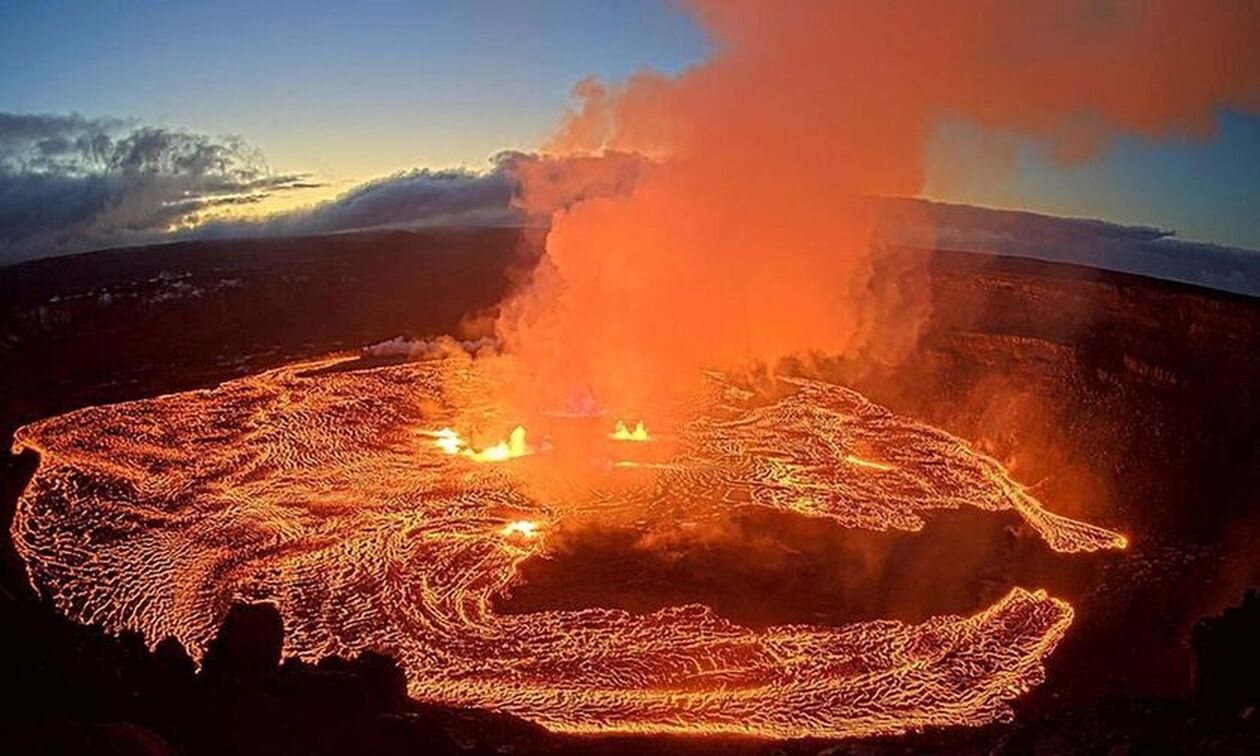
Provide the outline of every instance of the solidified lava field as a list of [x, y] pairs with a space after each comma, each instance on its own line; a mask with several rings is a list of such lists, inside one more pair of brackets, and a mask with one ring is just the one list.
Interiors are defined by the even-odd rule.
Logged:
[[772, 396], [755, 393], [718, 373], [706, 376], [704, 393], [661, 447], [608, 438], [607, 418], [562, 420], [602, 430], [585, 436], [589, 470], [573, 479], [548, 468], [557, 450], [542, 442], [522, 456], [483, 462], [440, 442], [455, 429], [495, 423], [489, 380], [474, 359], [447, 359], [344, 371], [335, 359], [289, 366], [203, 390], [84, 409], [20, 428], [15, 442], [43, 455], [37, 475], [20, 501], [13, 536], [33, 581], [76, 621], [141, 631], [153, 642], [169, 635], [200, 651], [232, 600], [271, 600], [286, 617], [288, 652], [309, 660], [371, 648], [399, 657], [407, 670], [411, 695], [423, 700], [509, 712], [561, 732], [713, 732], [778, 737], [873, 735], [932, 725], [976, 725], [1008, 717], [1010, 700], [1042, 682], [1043, 663], [1072, 623], [1072, 607], [1042, 591], [1017, 588], [972, 616], [938, 616], [916, 625], [883, 619], [839, 626], [781, 625], [758, 631], [733, 624], [703, 605], [675, 606], [644, 614], [604, 608], [506, 614], [493, 604], [519, 581], [521, 563], [546, 554], [549, 534], [571, 522], [626, 516], [688, 528], [747, 507], [793, 511], [853, 528], [919, 530], [932, 509], [1016, 510], [1057, 552], [1124, 547], [1119, 534], [1048, 512], [994, 461], [940, 430], [900, 417], [837, 385], [782, 378]]

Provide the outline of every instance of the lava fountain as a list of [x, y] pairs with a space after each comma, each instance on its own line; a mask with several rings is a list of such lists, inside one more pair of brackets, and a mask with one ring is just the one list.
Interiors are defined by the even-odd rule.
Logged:
[[78, 621], [143, 632], [151, 643], [172, 635], [199, 654], [233, 600], [272, 600], [285, 617], [287, 653], [308, 659], [372, 649], [393, 655], [406, 667], [411, 695], [423, 700], [507, 712], [562, 732], [728, 733], [772, 737], [875, 735], [929, 726], [977, 725], [1010, 717], [1009, 701], [1043, 681], [1043, 663], [1073, 622], [1072, 606], [1039, 590], [1018, 588], [972, 616], [938, 616], [916, 625], [884, 619], [840, 626], [780, 625], [758, 631], [734, 624], [701, 604], [636, 613], [601, 607], [513, 614], [497, 613], [493, 602], [519, 582], [522, 562], [545, 553], [551, 530], [578, 518], [616, 519], [621, 513], [652, 522], [721, 520], [742, 506], [786, 510], [853, 528], [919, 530], [934, 509], [1015, 510], [1055, 550], [1069, 552], [1124, 547], [1122, 535], [1051, 513], [989, 458], [944, 432], [896, 415], [845, 388], [812, 380], [779, 378], [773, 395], [758, 395], [718, 372], [705, 375], [705, 390], [674, 429], [669, 454], [635, 466], [617, 465], [624, 446], [653, 447], [645, 426], [602, 427], [591, 442], [591, 473], [569, 477], [547, 469], [555, 449], [544, 439], [533, 445], [519, 426], [503, 442], [478, 447], [460, 434], [473, 427], [513, 427], [516, 418], [499, 417], [480, 360], [453, 358], [352, 371], [332, 360], [287, 367], [202, 390], [85, 409], [20, 428], [16, 442], [42, 454], [38, 472], [19, 502], [13, 536], [35, 586], [52, 596], [59, 610]]

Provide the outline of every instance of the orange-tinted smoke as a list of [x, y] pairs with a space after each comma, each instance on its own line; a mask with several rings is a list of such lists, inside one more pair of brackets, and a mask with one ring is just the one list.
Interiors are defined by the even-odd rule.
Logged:
[[[916, 194], [922, 189], [924, 143], [935, 121], [948, 115], [1043, 138], [1065, 156], [1088, 154], [1099, 138], [1119, 129], [1153, 135], [1211, 132], [1215, 108], [1260, 106], [1259, 5], [1249, 0], [1176, 1], [1073, 0], [1039, 3], [979, 0], [957, 2], [700, 0], [692, 5], [715, 45], [710, 59], [675, 78], [645, 72], [613, 86], [588, 79], [575, 90], [582, 106], [568, 116], [545, 151], [557, 155], [638, 152], [652, 158], [630, 192], [588, 199], [554, 213], [545, 259], [533, 286], [500, 324], [511, 348], [538, 368], [547, 402], [588, 389], [620, 414], [638, 414], [643, 404], [677, 388], [697, 367], [734, 364], [809, 350], [878, 357], [895, 353], [911, 341], [929, 305], [925, 292], [899, 293], [890, 304], [872, 285], [872, 211], [865, 197]], [[527, 208], [535, 186], [526, 176], [522, 196]]]

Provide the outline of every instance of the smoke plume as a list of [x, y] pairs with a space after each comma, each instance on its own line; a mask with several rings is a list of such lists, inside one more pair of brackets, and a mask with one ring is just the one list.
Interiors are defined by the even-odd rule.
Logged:
[[[500, 320], [502, 336], [540, 374], [540, 394], [553, 403], [587, 390], [627, 413], [676, 388], [699, 367], [732, 365], [815, 349], [873, 360], [892, 360], [907, 347], [930, 306], [911, 271], [880, 272], [889, 263], [871, 242], [875, 221], [872, 197], [917, 195], [922, 189], [925, 145], [932, 126], [946, 116], [1035, 137], [1063, 159], [1081, 159], [1121, 130], [1156, 136], [1211, 133], [1215, 108], [1260, 106], [1260, 48], [1254, 44], [1257, 8], [1250, 2], [1085, 0], [1032, 4], [982, 0], [942, 3], [809, 1], [772, 5], [754, 0], [696, 0], [694, 10], [715, 43], [713, 57], [673, 78], [645, 71], [622, 82], [583, 81], [574, 92], [578, 102], [545, 149], [553, 155], [641, 154], [647, 158], [630, 193], [586, 199], [554, 213], [544, 261], [530, 286]], [[522, 197], [550, 190], [525, 177]]]

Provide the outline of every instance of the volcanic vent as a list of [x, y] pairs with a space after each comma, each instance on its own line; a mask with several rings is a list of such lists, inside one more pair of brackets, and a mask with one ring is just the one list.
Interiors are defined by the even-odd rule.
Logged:
[[40, 470], [21, 501], [13, 533], [34, 582], [75, 620], [143, 631], [152, 642], [170, 635], [201, 651], [229, 603], [242, 598], [274, 600], [286, 617], [288, 652], [309, 659], [371, 648], [395, 655], [406, 666], [412, 695], [425, 700], [508, 711], [557, 731], [731, 733], [778, 737], [870, 735], [933, 725], [975, 725], [1007, 717], [1010, 700], [1042, 681], [1042, 664], [1072, 624], [1071, 606], [1040, 591], [1017, 588], [973, 616], [938, 616], [921, 624], [869, 620], [840, 627], [783, 624], [758, 631], [733, 624], [701, 604], [637, 613], [599, 607], [507, 615], [492, 604], [519, 580], [521, 563], [546, 552], [549, 533], [573, 520], [630, 517], [660, 523], [722, 519], [741, 507], [789, 510], [854, 528], [917, 530], [935, 508], [1015, 509], [1054, 550], [1069, 552], [1124, 547], [1121, 535], [1048, 512], [994, 461], [945, 433], [898, 416], [841, 387], [803, 379], [778, 379], [772, 392], [754, 392], [718, 372], [706, 375], [702, 394], [667, 433], [607, 417], [556, 420], [595, 428], [579, 446], [587, 468], [577, 476], [554, 464], [575, 434], [513, 431], [499, 453], [468, 438], [471, 428], [515, 426], [492, 401], [492, 382], [478, 359], [451, 358], [352, 371], [334, 360], [296, 365], [199, 391], [86, 409], [21, 428], [17, 443], [42, 453]]

